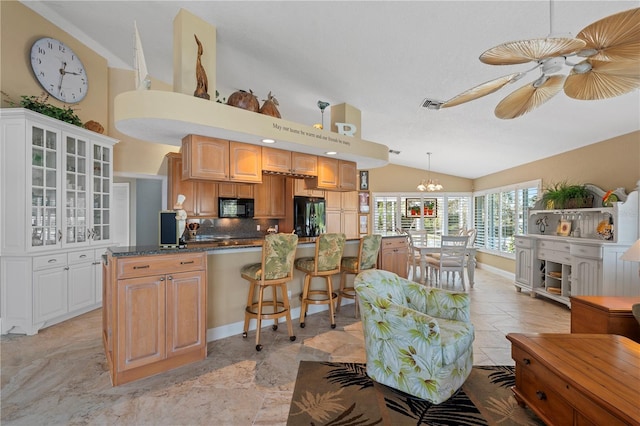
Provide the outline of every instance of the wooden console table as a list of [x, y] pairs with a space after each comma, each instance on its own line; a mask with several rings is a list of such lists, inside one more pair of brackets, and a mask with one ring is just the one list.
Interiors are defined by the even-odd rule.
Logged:
[[575, 296], [571, 298], [571, 333], [614, 334], [625, 336], [637, 342], [640, 342], [640, 325], [631, 312], [631, 308], [633, 304], [640, 303], [640, 297], [589, 296]]
[[606, 334], [529, 334], [511, 333], [506, 336], [512, 343], [512, 357], [516, 363], [516, 384], [512, 389], [519, 404], [528, 406], [548, 425], [640, 425], [640, 411], [638, 407], [640, 399], [640, 344], [621, 336]]

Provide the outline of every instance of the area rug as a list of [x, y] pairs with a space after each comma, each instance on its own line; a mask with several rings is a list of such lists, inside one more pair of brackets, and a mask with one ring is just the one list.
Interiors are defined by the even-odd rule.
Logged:
[[393, 426], [416, 425], [544, 425], [529, 409], [518, 406], [509, 387], [515, 384], [514, 366], [476, 366], [462, 388], [447, 401], [438, 405], [408, 395], [372, 381], [366, 374], [366, 364], [348, 363], [301, 361], [299, 367], [287, 425], [292, 426], [304, 425], [349, 426], [389, 425]]

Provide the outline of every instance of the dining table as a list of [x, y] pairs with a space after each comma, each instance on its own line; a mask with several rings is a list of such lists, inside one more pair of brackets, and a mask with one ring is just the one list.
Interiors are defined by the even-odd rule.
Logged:
[[[415, 240], [412, 247], [415, 251], [420, 251], [420, 263], [421, 271], [426, 271], [426, 255], [433, 253], [440, 253], [440, 240], [438, 239], [429, 238], [425, 240]], [[474, 273], [476, 265], [476, 247], [467, 247], [466, 250], [468, 256], [466, 262], [467, 275], [470, 286], [473, 288], [474, 284]], [[426, 284], [426, 272], [423, 272], [420, 279], [422, 284]]]

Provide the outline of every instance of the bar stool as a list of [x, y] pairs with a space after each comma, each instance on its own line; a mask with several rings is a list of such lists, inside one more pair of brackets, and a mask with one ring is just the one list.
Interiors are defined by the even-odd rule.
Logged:
[[[341, 233], [334, 233], [330, 234], [322, 234], [317, 237], [315, 247], [315, 256], [296, 259], [295, 264], [295, 268], [305, 273], [303, 289], [301, 296], [300, 327], [304, 328], [308, 305], [311, 304], [328, 304], [330, 313], [331, 328], [335, 328], [334, 307], [334, 298], [338, 296], [333, 291], [331, 276], [340, 273], [340, 263], [344, 249], [346, 238], [345, 234]], [[318, 289], [314, 290], [310, 289], [311, 281], [313, 277], [324, 277], [326, 282], [326, 289], [322, 290]]]
[[[261, 323], [263, 319], [274, 319], [273, 330], [278, 330], [278, 318], [285, 316], [290, 340], [294, 342], [296, 338], [293, 331], [286, 283], [293, 279], [293, 267], [298, 240], [298, 236], [294, 234], [270, 234], [265, 236], [263, 246], [261, 263], [247, 265], [241, 268], [241, 277], [249, 281], [250, 285], [245, 313], [243, 338], [247, 337], [250, 319], [254, 317], [257, 321], [256, 330], [256, 350], [261, 351], [263, 347], [260, 342]], [[264, 291], [269, 286], [272, 291], [272, 300], [264, 300]], [[257, 302], [254, 302], [254, 294], [257, 287], [258, 295]], [[277, 293], [279, 287], [282, 299], [278, 300]]]
[[354, 299], [355, 303], [355, 317], [358, 318], [358, 311], [359, 307], [356, 293], [353, 286], [346, 287], [347, 274], [357, 275], [362, 271], [376, 268], [378, 254], [381, 243], [381, 235], [368, 235], [360, 238], [358, 253], [357, 257], [348, 256], [341, 259], [341, 273], [340, 288], [338, 292], [336, 312], [340, 310], [342, 298]]

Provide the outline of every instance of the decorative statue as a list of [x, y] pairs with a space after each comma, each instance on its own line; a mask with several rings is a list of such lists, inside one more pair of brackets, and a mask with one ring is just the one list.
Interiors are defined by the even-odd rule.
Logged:
[[203, 98], [209, 100], [210, 98], [208, 91], [208, 80], [203, 66], [201, 62], [201, 57], [203, 53], [203, 48], [201, 43], [196, 35], [194, 34], [195, 39], [198, 47], [196, 67], [196, 74], [197, 86], [193, 96]]

